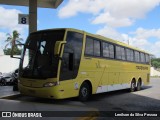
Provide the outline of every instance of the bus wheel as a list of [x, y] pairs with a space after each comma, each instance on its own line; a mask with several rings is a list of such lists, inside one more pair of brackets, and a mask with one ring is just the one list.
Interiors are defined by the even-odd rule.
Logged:
[[134, 80], [132, 80], [131, 85], [130, 91], [133, 92], [136, 90], [136, 81]]
[[13, 91], [18, 91], [18, 85], [13, 85]]
[[137, 86], [136, 90], [139, 91], [141, 90], [141, 80], [138, 80]]
[[90, 98], [91, 90], [89, 84], [86, 82], [85, 82], [81, 85], [79, 93], [79, 100], [83, 102], [84, 101], [88, 100], [89, 96]]

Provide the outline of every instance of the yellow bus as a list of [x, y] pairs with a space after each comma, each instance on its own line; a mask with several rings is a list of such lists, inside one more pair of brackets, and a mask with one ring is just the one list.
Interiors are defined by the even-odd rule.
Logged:
[[[24, 46], [20, 62], [19, 73], [19, 78], [18, 85], [20, 93], [24, 95], [55, 99], [61, 99], [73, 97], [79, 97], [80, 101], [85, 101], [93, 94], [101, 93], [106, 92], [117, 90], [130, 88], [132, 92], [136, 90], [140, 90], [142, 85], [146, 85], [149, 83], [150, 71], [150, 64], [149, 53], [130, 46], [121, 42], [117, 41], [98, 35], [91, 34], [84, 31], [68, 28], [63, 28], [59, 29], [54, 29], [38, 31], [30, 34]], [[25, 66], [25, 59], [24, 59], [27, 54], [30, 58]]]

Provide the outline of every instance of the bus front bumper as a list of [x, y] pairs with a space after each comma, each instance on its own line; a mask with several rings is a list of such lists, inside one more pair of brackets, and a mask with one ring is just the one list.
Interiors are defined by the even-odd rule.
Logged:
[[25, 86], [21, 84], [18, 84], [19, 90], [22, 95], [32, 96], [37, 97], [45, 98], [56, 99], [61, 99], [65, 98], [63, 96], [63, 91], [59, 90], [59, 87], [58, 86], [48, 87], [34, 88]]

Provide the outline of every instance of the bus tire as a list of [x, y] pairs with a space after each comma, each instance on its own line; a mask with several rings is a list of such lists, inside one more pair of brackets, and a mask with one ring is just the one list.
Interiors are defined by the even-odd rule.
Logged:
[[83, 102], [88, 100], [91, 94], [91, 90], [89, 84], [86, 82], [82, 83], [82, 84], [80, 88], [79, 95], [79, 100]]
[[13, 91], [18, 91], [19, 89], [18, 90], [18, 85], [13, 85]]
[[133, 92], [136, 90], [136, 82], [134, 78], [131, 83], [130, 91]]
[[138, 81], [136, 89], [138, 91], [142, 90], [141, 89], [141, 80], [138, 80]]

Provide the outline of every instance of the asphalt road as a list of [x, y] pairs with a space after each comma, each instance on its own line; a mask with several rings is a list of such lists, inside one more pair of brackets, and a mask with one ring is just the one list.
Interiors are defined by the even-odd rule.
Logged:
[[31, 97], [24, 96], [16, 98], [14, 98], [14, 100], [19, 101], [37, 102], [42, 103], [60, 105], [80, 106], [90, 107], [98, 109], [100, 113], [100, 117], [97, 119], [102, 120], [116, 120], [123, 119], [121, 120], [130, 119], [134, 119], [143, 120], [141, 119], [148, 120], [156, 120], [154, 119], [160, 120], [160, 118], [156, 117], [130, 117], [108, 117], [107, 113], [112, 115], [113, 112], [108, 113], [107, 111], [114, 111], [114, 115], [117, 112], [122, 112], [133, 111], [140, 112], [144, 113], [146, 111], [154, 113], [154, 111], [160, 111], [160, 78], [152, 78], [149, 85], [147, 86], [143, 86], [141, 91], [131, 92], [129, 92], [129, 89], [116, 91], [112, 92], [105, 93], [101, 94], [93, 95], [89, 101], [85, 102], [79, 102], [77, 98], [73, 98], [61, 100], [57, 100], [43, 99]]
[[[129, 92], [129, 90], [123, 90], [106, 93], [93, 96], [91, 101], [87, 102], [85, 102], [86, 105], [90, 107], [91, 105], [93, 108], [97, 108], [100, 112], [100, 116], [102, 117], [107, 115], [105, 111], [119, 111], [123, 112], [128, 111], [136, 111], [137, 113], [141, 111], [143, 113], [146, 111], [153, 113], [155, 112], [153, 111], [160, 111], [160, 79], [154, 78], [152, 78], [150, 84], [150, 85], [142, 87], [142, 90], [140, 91], [133, 92]], [[136, 119], [144, 119], [144, 120], [148, 119], [155, 120], [155, 119], [160, 120], [160, 118], [154, 117], [142, 117], [138, 116], [140, 117], [136, 117]], [[113, 120], [116, 119], [120, 119], [125, 120], [123, 119], [128, 119], [128, 117], [118, 118], [114, 117]], [[135, 117], [133, 117], [129, 119], [135, 119]], [[106, 117], [105, 118], [102, 119], [106, 119]], [[110, 117], [109, 119], [111, 119]], [[160, 115], [160, 112], [159, 113]]]

